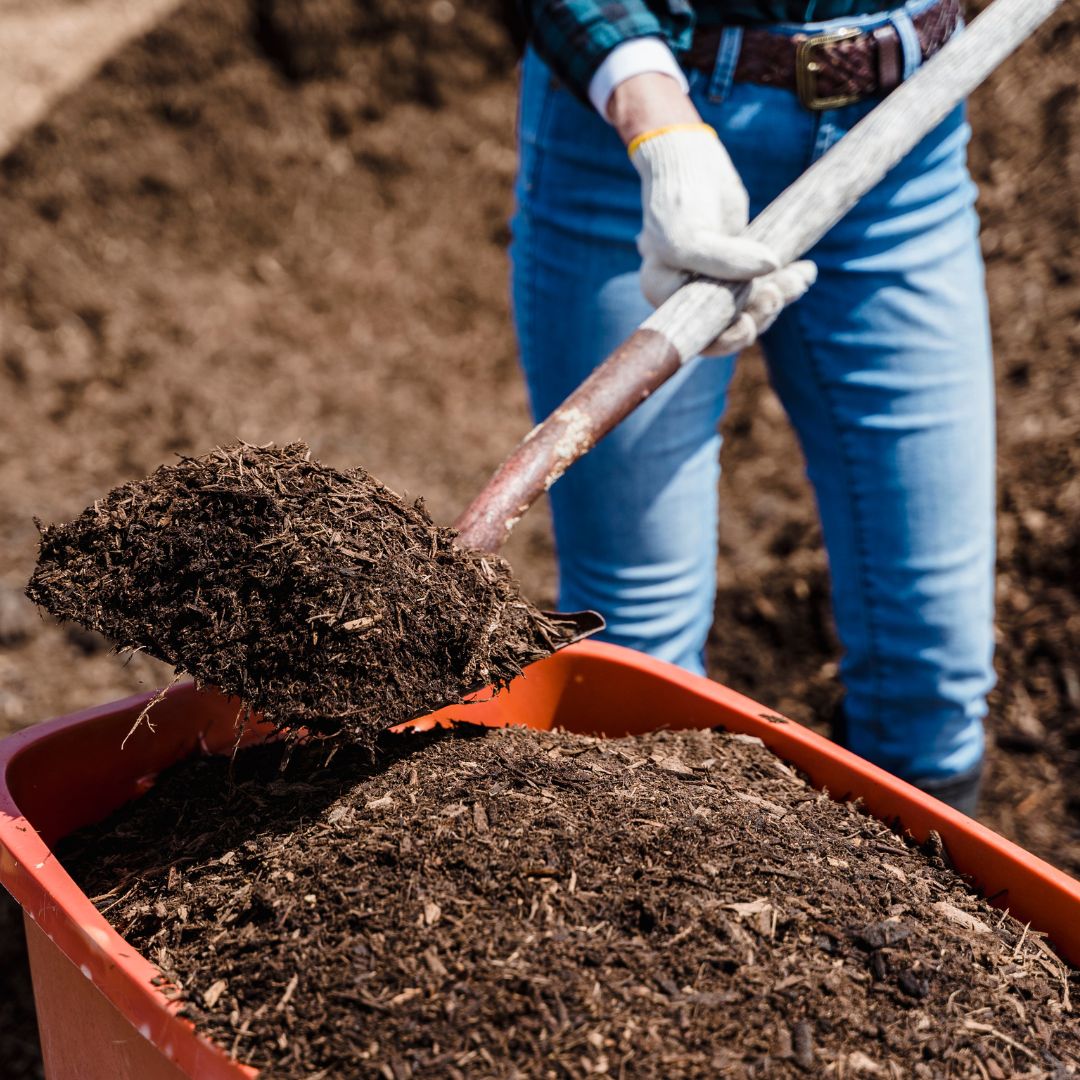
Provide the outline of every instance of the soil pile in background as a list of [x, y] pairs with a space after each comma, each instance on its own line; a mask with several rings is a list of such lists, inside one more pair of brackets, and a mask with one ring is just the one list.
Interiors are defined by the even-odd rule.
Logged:
[[313, 461], [304, 443], [277, 448], [233, 445], [159, 469], [150, 478], [118, 487], [69, 524], [46, 527], [28, 595], [53, 614], [104, 634], [121, 649], [142, 650], [245, 702], [281, 729], [303, 727], [324, 734], [348, 733], [351, 739], [371, 747], [378, 731], [447, 704], [458, 703], [467, 693], [490, 684], [501, 687], [570, 637], [570, 629], [535, 609], [521, 597], [508, 565], [496, 556], [457, 549], [453, 530], [436, 527], [420, 503], [409, 505], [361, 469], [338, 471]]
[[955, 875], [874, 820], [809, 788], [754, 738], [702, 731], [606, 741], [521, 730], [460, 729], [450, 734], [387, 737], [378, 767], [343, 748], [324, 770], [317, 749], [299, 752], [282, 776], [280, 746], [185, 762], [162, 774], [152, 792], [66, 843], [58, 857], [121, 933], [185, 990], [188, 1014], [227, 1049], [276, 1076], [438, 1077], [874, 1075], [999, 1077], [1080, 1069], [1080, 1031], [1064, 1005], [1080, 983], [1034, 934], [971, 895]]

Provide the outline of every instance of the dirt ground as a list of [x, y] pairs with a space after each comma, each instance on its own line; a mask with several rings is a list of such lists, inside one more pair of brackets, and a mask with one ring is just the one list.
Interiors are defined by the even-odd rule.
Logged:
[[[116, 483], [140, 477], [176, 453], [201, 452], [220, 442], [306, 439], [320, 459], [339, 466], [361, 463], [397, 491], [424, 495], [436, 520], [450, 521], [528, 424], [507, 309], [505, 248], [513, 171], [514, 59], [494, 11], [479, 5], [392, 0], [371, 11], [345, 0], [308, 3], [192, 0], [149, 36], [127, 48], [0, 161], [0, 544], [0, 731], [162, 684], [168, 671], [140, 656], [121, 666], [96, 637], [42, 623], [21, 598], [37, 543], [32, 518], [64, 521]], [[991, 701], [991, 767], [981, 815], [987, 823], [1075, 875], [1080, 872], [1080, 424], [1080, 223], [1075, 192], [1080, 189], [1080, 15], [1070, 5], [974, 99], [972, 168], [980, 187], [1000, 386], [999, 687]], [[755, 356], [743, 361], [725, 427], [721, 583], [710, 657], [715, 677], [800, 721], [821, 725], [834, 707], [836, 650], [827, 612], [827, 580], [810, 493], [800, 472], [798, 451]], [[533, 600], [553, 598], [553, 553], [544, 514], [536, 511], [521, 524], [507, 552]]]

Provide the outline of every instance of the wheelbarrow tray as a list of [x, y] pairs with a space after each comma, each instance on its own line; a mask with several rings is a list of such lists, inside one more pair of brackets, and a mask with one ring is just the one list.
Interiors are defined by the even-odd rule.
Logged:
[[[46, 1071], [51, 1080], [153, 1080], [184, 1077], [212, 1080], [255, 1076], [255, 1070], [233, 1060], [182, 1017], [154, 965], [125, 942], [84, 895], [51, 852], [54, 844], [72, 831], [100, 820], [150, 787], [157, 772], [197, 751], [228, 753], [235, 743], [239, 704], [188, 684], [175, 686], [152, 710], [153, 732], [144, 722], [121, 751], [120, 744], [150, 697], [142, 695], [32, 727], [0, 742], [0, 879], [23, 908]], [[972, 820], [807, 729], [722, 686], [624, 648], [585, 641], [534, 665], [497, 698], [442, 710], [417, 726], [457, 717], [492, 726], [515, 724], [613, 736], [641, 734], [656, 729], [721, 728], [758, 737], [775, 753], [837, 799], [861, 798], [870, 813], [924, 840], [935, 829], [955, 866], [989, 900], [1046, 935], [1065, 959], [1080, 967], [1080, 883]], [[244, 741], [261, 741], [266, 730], [251, 724]]]

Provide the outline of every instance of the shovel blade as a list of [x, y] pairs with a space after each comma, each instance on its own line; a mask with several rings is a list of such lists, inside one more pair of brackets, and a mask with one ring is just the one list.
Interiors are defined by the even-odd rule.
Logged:
[[553, 651], [559, 651], [568, 646], [590, 637], [603, 629], [606, 624], [604, 618], [597, 612], [590, 610], [586, 610], [577, 612], [567, 613], [544, 611], [545, 615], [554, 622], [565, 628], [568, 632], [567, 638], [556, 645]]
[[[564, 631], [565, 637], [550, 649], [552, 654], [589, 637], [603, 629], [606, 624], [602, 616], [594, 611], [587, 610], [569, 613], [544, 611], [544, 615]], [[460, 700], [483, 690], [489, 684], [485, 682], [470, 687], [458, 698], [431, 703], [425, 710], [409, 720], [394, 726], [390, 730], [399, 732], [411, 729], [426, 730], [431, 725], [430, 716], [444, 708], [464, 703]]]

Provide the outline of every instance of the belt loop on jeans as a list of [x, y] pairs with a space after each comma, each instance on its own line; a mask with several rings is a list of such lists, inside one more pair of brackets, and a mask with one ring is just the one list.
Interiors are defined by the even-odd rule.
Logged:
[[903, 62], [902, 81], [909, 79], [921, 65], [923, 58], [922, 45], [911, 16], [905, 9], [901, 8], [889, 14], [889, 22], [895, 29], [900, 39]]
[[729, 94], [734, 78], [735, 72], [742, 46], [743, 30], [742, 26], [724, 27], [721, 36], [716, 61], [710, 80], [707, 92], [708, 101], [715, 104], [721, 103]]

